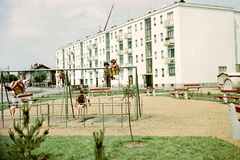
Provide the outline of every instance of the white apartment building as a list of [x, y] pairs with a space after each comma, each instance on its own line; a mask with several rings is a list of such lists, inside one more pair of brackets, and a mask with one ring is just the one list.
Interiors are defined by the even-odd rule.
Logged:
[[[81, 40], [71, 43], [56, 50], [55, 55], [57, 69], [66, 68], [91, 68], [102, 67], [105, 61], [110, 62], [111, 59], [116, 59], [120, 67], [127, 66], [137, 66], [138, 78], [139, 87], [144, 87], [149, 86], [161, 88], [176, 87], [181, 87], [185, 84], [197, 83], [204, 87], [216, 87], [217, 83], [217, 75], [223, 72], [239, 72], [240, 56], [240, 11], [234, 11], [234, 8], [228, 7], [207, 5], [178, 2], [158, 10], [155, 10], [141, 17], [130, 20], [125, 23]], [[70, 72], [71, 83], [76, 85], [81, 84], [89, 85], [91, 87], [102, 87], [102, 80], [103, 70], [81, 71]], [[121, 69], [120, 74], [120, 83], [127, 84], [129, 79], [133, 79], [133, 84], [135, 81], [135, 69]], [[115, 88], [118, 84], [118, 80], [113, 80], [111, 84]]]

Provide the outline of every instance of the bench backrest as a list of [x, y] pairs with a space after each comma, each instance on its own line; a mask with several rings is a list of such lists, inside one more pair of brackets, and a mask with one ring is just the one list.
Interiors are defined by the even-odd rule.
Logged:
[[110, 90], [110, 88], [93, 88], [95, 89], [90, 89], [90, 91], [99, 90]]
[[188, 89], [178, 89], [176, 88], [173, 90], [178, 91], [188, 91]]
[[221, 92], [230, 93], [240, 93], [240, 90], [221, 90]]
[[149, 87], [145, 89], [152, 89], [152, 90], [156, 88], [152, 88]]
[[18, 95], [18, 98], [29, 97], [33, 96], [33, 94], [26, 94], [22, 95]]
[[186, 84], [183, 86], [199, 86], [199, 84]]
[[240, 113], [240, 107], [239, 106], [235, 106], [236, 112]]

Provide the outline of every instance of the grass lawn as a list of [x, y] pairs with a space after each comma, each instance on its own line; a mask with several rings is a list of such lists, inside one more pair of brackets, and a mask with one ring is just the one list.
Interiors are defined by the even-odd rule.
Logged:
[[[210, 137], [167, 137], [145, 136], [134, 136], [134, 141], [139, 142], [145, 143], [144, 147], [137, 146], [130, 148], [123, 145], [124, 143], [132, 141], [131, 140], [130, 136], [105, 136], [104, 141], [105, 150], [105, 154], [110, 154], [110, 159], [129, 160], [144, 160], [155, 159], [157, 160], [162, 159], [166, 160], [167, 159], [171, 160], [174, 159], [211, 159], [240, 159], [240, 148], [230, 143], [218, 138]], [[38, 156], [40, 160], [47, 157], [50, 159], [67, 159], [95, 159], [94, 152], [94, 141], [92, 136], [47, 136], [47, 138], [41, 145], [38, 149], [32, 152], [33, 155]], [[8, 160], [12, 158], [7, 154], [8, 147], [6, 147], [5, 142], [10, 143], [12, 142], [8, 136], [0, 136], [0, 159], [4, 159]]]

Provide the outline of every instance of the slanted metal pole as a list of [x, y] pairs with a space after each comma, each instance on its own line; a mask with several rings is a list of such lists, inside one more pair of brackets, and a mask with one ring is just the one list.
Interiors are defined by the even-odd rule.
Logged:
[[66, 94], [65, 107], [66, 121], [68, 120], [68, 72], [66, 69], [66, 83], [65, 81], [66, 89]]
[[2, 126], [4, 129], [4, 116], [3, 103], [3, 73], [4, 72], [0, 71], [1, 75], [1, 103], [2, 117]]

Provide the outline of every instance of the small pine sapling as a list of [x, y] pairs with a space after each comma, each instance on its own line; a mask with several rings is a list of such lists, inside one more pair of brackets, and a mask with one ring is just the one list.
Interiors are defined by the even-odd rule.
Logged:
[[[27, 105], [23, 105], [22, 109], [23, 115], [23, 124], [21, 128], [18, 122], [16, 126], [15, 118], [14, 121], [13, 126], [15, 131], [18, 133], [18, 136], [15, 136], [13, 131], [11, 129], [7, 132], [9, 132], [9, 136], [13, 142], [14, 144], [11, 146], [7, 144], [6, 145], [10, 147], [10, 151], [9, 154], [14, 157], [16, 154], [21, 155], [23, 159], [30, 159], [31, 157], [31, 151], [32, 151], [40, 146], [41, 143], [45, 140], [46, 136], [49, 132], [49, 129], [45, 130], [42, 135], [39, 135], [41, 126], [42, 126], [44, 119], [42, 113], [42, 117], [40, 121], [38, 117], [35, 121], [35, 124], [34, 124], [30, 126], [29, 127], [30, 119], [29, 113], [31, 108]], [[27, 157], [25, 157], [25, 153], [27, 153]]]
[[93, 132], [93, 135], [95, 143], [94, 149], [95, 159], [98, 160], [107, 160], [109, 156], [109, 154], [106, 158], [105, 154], [104, 145], [103, 147], [104, 134], [105, 130], [103, 128], [103, 132], [101, 129], [100, 132], [100, 136], [98, 132], [97, 133]]

